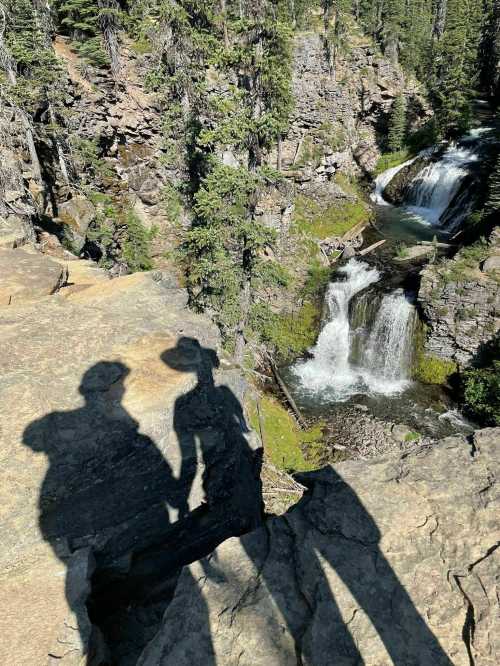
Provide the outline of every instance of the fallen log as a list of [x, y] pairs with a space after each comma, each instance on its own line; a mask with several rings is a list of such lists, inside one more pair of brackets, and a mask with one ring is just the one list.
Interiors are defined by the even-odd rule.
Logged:
[[284, 381], [280, 375], [276, 365], [271, 357], [267, 355], [274, 376], [279, 387], [283, 393], [295, 416], [299, 425], [304, 428], [307, 427], [306, 422], [289, 391]]
[[378, 241], [358, 253], [360, 256], [364, 256], [371, 252], [385, 243], [386, 243], [386, 239], [385, 239]]

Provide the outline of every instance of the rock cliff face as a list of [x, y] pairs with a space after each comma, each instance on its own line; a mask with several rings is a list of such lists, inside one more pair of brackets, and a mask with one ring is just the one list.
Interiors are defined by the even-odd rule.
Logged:
[[[173, 575], [178, 567], [211, 550], [219, 541], [257, 525], [260, 519], [259, 467], [260, 445], [246, 426], [241, 405], [246, 384], [232, 369], [218, 369], [218, 335], [212, 323], [186, 310], [186, 293], [164, 273], [140, 273], [112, 280], [91, 262], [69, 261], [18, 250], [0, 250], [0, 321], [0, 402], [2, 406], [0, 461], [2, 469], [0, 496], [0, 593], [2, 597], [0, 663], [31, 666], [49, 663], [81, 664], [84, 653], [92, 664], [107, 664], [106, 650], [122, 631], [133, 635], [135, 643], [124, 646], [117, 662], [124, 663], [155, 630], [165, 604], [164, 578]], [[131, 631], [135, 616], [131, 608], [140, 608], [141, 622]], [[154, 598], [144, 601], [145, 590]], [[160, 573], [163, 587], [156, 585]], [[103, 637], [93, 623], [101, 625]]]
[[461, 366], [468, 366], [481, 355], [483, 346], [491, 340], [500, 329], [500, 287], [499, 272], [497, 260], [500, 255], [500, 234], [496, 231], [491, 238], [487, 258], [481, 262], [477, 261], [465, 264], [459, 253], [456, 258], [442, 266], [431, 265], [422, 271], [419, 300], [428, 329], [425, 345], [426, 352], [440, 357], [453, 360]]
[[408, 101], [410, 126], [416, 126], [426, 115], [427, 109], [416, 84], [405, 80], [402, 71], [378, 53], [375, 48], [362, 37], [353, 34], [350, 39], [351, 47], [348, 55], [339, 61], [335, 77], [330, 72], [321, 35], [312, 31], [296, 36], [294, 55], [293, 86], [295, 106], [289, 131], [282, 144], [282, 163], [285, 168], [297, 167], [296, 181], [301, 182], [329, 180], [336, 171], [347, 173], [356, 173], [373, 170], [380, 155], [379, 138], [378, 132], [387, 120], [393, 101], [399, 93], [404, 92]]
[[500, 428], [477, 431], [472, 442], [454, 436], [429, 447], [416, 447], [412, 453], [370, 461], [347, 462], [306, 475], [301, 479], [310, 490], [288, 513], [267, 523], [265, 527], [241, 538], [228, 540], [210, 556], [183, 570], [173, 601], [164, 617], [162, 629], [141, 656], [139, 666], [186, 666], [194, 664], [261, 665], [401, 664], [463, 666], [497, 664], [500, 632], [495, 584], [498, 574], [498, 451]]

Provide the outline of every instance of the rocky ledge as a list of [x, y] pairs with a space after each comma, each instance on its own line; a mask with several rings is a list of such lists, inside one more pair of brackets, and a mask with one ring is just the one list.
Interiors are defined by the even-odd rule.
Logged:
[[162, 273], [138, 273], [113, 280], [93, 263], [58, 259], [22, 250], [0, 249], [0, 362], [2, 419], [0, 425], [0, 564], [1, 570], [0, 663], [25, 666], [128, 663], [135, 663], [143, 646], [155, 632], [179, 567], [207, 553], [226, 538], [257, 526], [261, 515], [259, 480], [260, 443], [246, 426], [242, 406], [245, 384], [236, 370], [218, 367], [216, 326], [186, 309], [186, 294], [171, 277]]
[[370, 461], [351, 461], [308, 474], [299, 479], [310, 488], [301, 501], [288, 512], [250, 534], [227, 541], [206, 558], [183, 569], [174, 598], [163, 619], [163, 627], [139, 659], [140, 666], [186, 666], [194, 664], [226, 666], [287, 666], [298, 663], [319, 666], [366, 664], [486, 666], [498, 663], [500, 629], [495, 585], [499, 568], [498, 493], [500, 428], [478, 431], [471, 440], [452, 436], [432, 446], [417, 447], [411, 452]]

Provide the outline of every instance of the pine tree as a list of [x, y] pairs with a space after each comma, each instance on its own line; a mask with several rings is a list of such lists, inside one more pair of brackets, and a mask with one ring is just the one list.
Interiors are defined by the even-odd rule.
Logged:
[[388, 137], [388, 144], [391, 151], [394, 152], [400, 151], [403, 147], [406, 135], [406, 105], [404, 97], [401, 93], [395, 99], [392, 110], [390, 119]]

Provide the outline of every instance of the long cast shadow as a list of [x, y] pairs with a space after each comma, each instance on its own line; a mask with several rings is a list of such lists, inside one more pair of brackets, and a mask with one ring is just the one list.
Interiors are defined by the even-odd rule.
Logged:
[[[112, 655], [106, 654], [96, 628], [89, 624], [84, 598], [75, 587], [74, 555], [93, 554], [104, 563], [137, 550], [143, 544], [166, 535], [165, 542], [158, 547], [169, 563], [184, 564], [204, 556], [226, 537], [247, 532], [260, 525], [263, 507], [259, 477], [260, 461], [259, 450], [251, 446], [242, 406], [229, 387], [215, 385], [213, 370], [219, 365], [215, 351], [203, 348], [196, 339], [182, 338], [175, 349], [164, 351], [162, 360], [177, 371], [198, 373], [195, 388], [175, 400], [174, 427], [182, 457], [179, 479], [174, 476], [168, 462], [153, 441], [139, 432], [138, 424], [123, 407], [124, 381], [130, 371], [121, 363], [101, 362], [86, 371], [79, 388], [86, 405], [70, 412], [54, 412], [31, 424], [25, 431], [24, 443], [35, 451], [46, 453], [50, 465], [40, 491], [40, 530], [57, 555], [68, 567], [66, 586], [68, 603], [77, 617], [83, 646], [88, 644], [87, 665], [121, 664]], [[317, 666], [330, 664], [333, 653], [346, 664], [362, 664], [362, 658], [329, 588], [324, 566], [333, 568], [369, 618], [394, 664], [452, 666], [450, 661], [418, 611], [379, 548], [380, 531], [352, 489], [331, 467], [321, 473], [328, 475], [334, 523], [316, 524], [318, 513], [308, 513], [321, 538], [302, 542], [302, 555], [321, 595], [320, 625], [329, 627], [332, 653], [310, 662]], [[314, 635], [302, 635], [274, 577], [267, 577], [265, 566], [261, 573], [295, 640], [298, 654], [314, 653]], [[203, 666], [215, 666], [216, 660], [210, 632], [208, 608], [197, 580], [189, 586], [197, 597], [204, 657]], [[171, 525], [167, 507], [178, 509], [178, 523], [197, 530], [198, 545], [183, 553], [182, 543], [167, 539]], [[176, 655], [165, 655], [162, 664], [176, 664]], [[301, 500], [303, 512], [309, 511], [310, 495]], [[202, 487], [202, 497], [190, 497], [194, 488]], [[199, 469], [204, 469], [201, 483], [195, 483]], [[206, 564], [205, 573], [208, 578], [216, 574]], [[200, 514], [200, 498], [205, 502]], [[182, 541], [182, 531], [174, 534]]]

